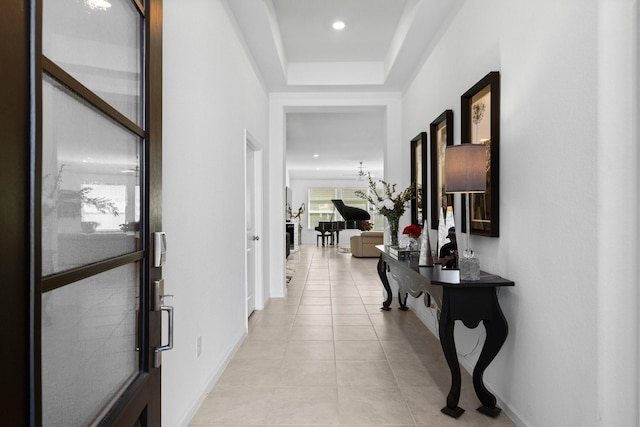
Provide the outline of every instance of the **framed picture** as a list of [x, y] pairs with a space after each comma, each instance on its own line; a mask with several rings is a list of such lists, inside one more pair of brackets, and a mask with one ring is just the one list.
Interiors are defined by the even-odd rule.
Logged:
[[431, 229], [438, 229], [440, 213], [446, 215], [447, 206], [453, 206], [453, 194], [446, 194], [444, 178], [445, 156], [446, 147], [453, 144], [453, 110], [446, 110], [430, 123], [431, 145]]
[[422, 225], [426, 219], [427, 207], [427, 200], [426, 189], [427, 177], [425, 164], [427, 160], [427, 132], [422, 132], [411, 140], [411, 182], [415, 184], [416, 197], [411, 202], [411, 224]]
[[[500, 116], [500, 77], [499, 72], [490, 72], [470, 89], [461, 96], [461, 143], [483, 144], [487, 146], [487, 179], [486, 192], [482, 194], [472, 194], [470, 198], [471, 202], [470, 210], [471, 214], [470, 226], [472, 234], [494, 237], [499, 237], [499, 162]], [[466, 232], [466, 203], [463, 197], [462, 218], [463, 232]]]

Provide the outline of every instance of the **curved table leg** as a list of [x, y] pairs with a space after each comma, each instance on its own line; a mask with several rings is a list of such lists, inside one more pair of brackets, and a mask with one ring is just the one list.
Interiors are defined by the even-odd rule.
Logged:
[[408, 298], [408, 293], [405, 292], [404, 295], [404, 299], [403, 297], [403, 293], [401, 289], [399, 289], [398, 297], [400, 306], [399, 309], [403, 311], [407, 311], [408, 309], [407, 305], [406, 307], [406, 302]]
[[385, 290], [387, 295], [387, 299], [383, 302], [383, 306], [381, 309], [385, 311], [389, 311], [392, 300], [392, 294], [386, 272], [387, 272], [387, 263], [383, 259], [381, 254], [378, 262], [377, 269], [378, 274]]
[[463, 408], [458, 407], [461, 390], [461, 375], [456, 350], [454, 338], [454, 320], [450, 320], [449, 308], [445, 305], [442, 310], [440, 319], [439, 334], [442, 348], [451, 373], [451, 388], [447, 397], [447, 405], [440, 411], [452, 417], [457, 418], [464, 412]]
[[484, 385], [483, 380], [484, 371], [493, 360], [505, 342], [508, 334], [508, 326], [505, 318], [497, 302], [497, 297], [494, 291], [493, 314], [492, 319], [483, 321], [486, 331], [486, 339], [480, 355], [473, 372], [473, 383], [477, 396], [483, 405], [477, 409], [482, 413], [496, 418], [502, 410], [496, 406], [496, 397], [488, 391]]

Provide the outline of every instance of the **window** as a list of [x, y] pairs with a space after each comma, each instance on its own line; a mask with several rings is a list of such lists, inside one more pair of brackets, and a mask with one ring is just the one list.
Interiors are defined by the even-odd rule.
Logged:
[[[126, 215], [126, 210], [132, 207], [136, 210], [133, 214], [135, 221], [139, 221], [140, 215], [139, 190], [140, 186], [130, 186], [134, 193], [127, 195], [127, 185], [82, 184], [84, 199], [81, 208], [81, 221], [85, 223], [89, 222], [95, 224], [92, 228], [98, 231], [120, 231], [126, 217], [132, 215]], [[133, 198], [133, 201], [127, 200]]]
[[333, 188], [310, 188], [308, 194], [309, 194], [308, 213], [308, 226], [311, 230], [317, 227], [320, 221], [328, 221], [337, 220], [333, 217], [335, 208], [331, 200], [337, 198], [337, 189]]
[[355, 195], [355, 191], [362, 191], [367, 193], [369, 189], [357, 188], [344, 188], [342, 191], [342, 198], [345, 204], [351, 206], [359, 208], [367, 211], [372, 215], [370, 220], [374, 225], [374, 230], [384, 230], [384, 217], [378, 213], [374, 206], [370, 205], [368, 201]]
[[384, 220], [384, 216], [380, 214], [377, 210], [374, 210], [374, 212], [372, 216], [372, 221], [374, 225], [374, 230], [376, 230], [380, 231], [384, 230], [384, 224], [385, 224]]
[[364, 192], [364, 189], [356, 188], [343, 188], [341, 191], [342, 195], [342, 199], [345, 204], [346, 205], [359, 208], [368, 211], [369, 209], [367, 200], [361, 198], [355, 195], [355, 192], [359, 190]]

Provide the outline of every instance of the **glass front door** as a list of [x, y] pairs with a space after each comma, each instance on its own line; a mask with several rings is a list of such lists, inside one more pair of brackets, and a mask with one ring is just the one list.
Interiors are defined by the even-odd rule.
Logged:
[[160, 119], [159, 90], [162, 75], [149, 73], [160, 63], [152, 54], [162, 48], [159, 43], [161, 27], [151, 25], [152, 13], [161, 13], [160, 0], [144, 4], [138, 0], [43, 0], [36, 3], [39, 10], [36, 77], [36, 176], [40, 181], [36, 219], [36, 236], [40, 307], [39, 337], [40, 351], [35, 357], [41, 390], [36, 399], [41, 410], [36, 416], [44, 426], [81, 426], [93, 424], [160, 425], [160, 368], [154, 364], [153, 350], [160, 345], [159, 312], [152, 302], [153, 281], [160, 279], [161, 270], [150, 265], [150, 234], [160, 228], [159, 198], [150, 196], [160, 185], [160, 162], [155, 161], [160, 147]]

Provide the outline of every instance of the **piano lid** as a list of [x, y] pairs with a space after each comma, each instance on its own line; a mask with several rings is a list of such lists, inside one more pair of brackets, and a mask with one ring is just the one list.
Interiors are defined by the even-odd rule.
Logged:
[[370, 220], [370, 214], [366, 210], [350, 206], [345, 205], [341, 199], [331, 199], [332, 202], [345, 221], [366, 220]]

